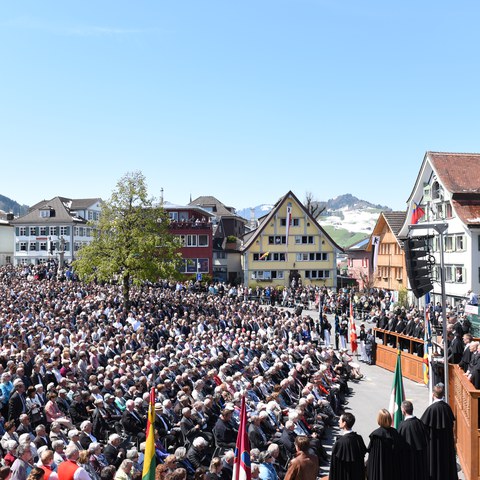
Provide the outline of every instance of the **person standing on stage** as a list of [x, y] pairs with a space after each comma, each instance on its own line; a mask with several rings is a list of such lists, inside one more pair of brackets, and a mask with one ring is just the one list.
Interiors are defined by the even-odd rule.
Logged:
[[453, 428], [455, 419], [451, 407], [444, 400], [444, 388], [443, 384], [437, 384], [433, 389], [433, 402], [425, 411], [421, 418], [427, 429], [429, 441], [429, 478], [433, 480], [458, 480], [455, 446]]
[[409, 477], [412, 480], [428, 480], [428, 463], [427, 459], [428, 449], [428, 439], [426, 427], [418, 418], [413, 415], [413, 406], [412, 402], [406, 400], [401, 403], [401, 408], [404, 419], [400, 424], [398, 430], [399, 434], [403, 437], [409, 447], [409, 453], [410, 461], [407, 462], [412, 468]]
[[355, 418], [353, 414], [346, 412], [340, 416], [339, 425], [342, 432], [336, 441], [333, 447], [331, 457], [329, 480], [365, 480], [365, 465], [364, 460], [367, 449], [362, 437], [351, 430], [355, 422]]

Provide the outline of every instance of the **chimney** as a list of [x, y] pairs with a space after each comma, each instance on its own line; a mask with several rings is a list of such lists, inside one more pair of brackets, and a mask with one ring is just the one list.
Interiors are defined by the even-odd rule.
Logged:
[[15, 219], [13, 218], [15, 218], [13, 213], [7, 213], [6, 215], [6, 219], [7, 221], [11, 221]]
[[160, 190], [160, 195], [159, 202], [160, 206], [163, 206], [164, 200], [164, 191], [163, 186]]

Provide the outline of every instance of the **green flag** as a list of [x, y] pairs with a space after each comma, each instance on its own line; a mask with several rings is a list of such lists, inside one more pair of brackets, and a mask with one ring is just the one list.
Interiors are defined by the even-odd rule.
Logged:
[[392, 416], [393, 425], [397, 430], [400, 423], [403, 419], [401, 408], [401, 404], [405, 397], [401, 365], [401, 352], [402, 351], [398, 350], [397, 360], [394, 375], [393, 383], [390, 400], [389, 411]]

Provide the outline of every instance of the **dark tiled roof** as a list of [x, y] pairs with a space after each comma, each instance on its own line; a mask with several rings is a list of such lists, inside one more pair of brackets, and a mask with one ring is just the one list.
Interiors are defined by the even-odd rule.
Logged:
[[480, 154], [470, 153], [454, 153], [432, 152], [427, 152], [427, 155], [431, 162], [433, 167], [446, 189], [453, 194], [458, 193], [475, 193], [480, 194]]
[[199, 206], [205, 208], [210, 207], [214, 210], [212, 212], [214, 216], [219, 217], [234, 217], [242, 221], [247, 222], [247, 220], [237, 215], [233, 207], [228, 207], [216, 198], [217, 197], [210, 196], [200, 196], [195, 199], [188, 204], [193, 205]]
[[[20, 217], [10, 222], [15, 225], [30, 224], [49, 224], [70, 223], [74, 222], [81, 223], [86, 223], [86, 220], [82, 219], [71, 212], [69, 207], [71, 204], [72, 200], [61, 197], [56, 197], [50, 200], [45, 200], [34, 205], [27, 214]], [[39, 216], [39, 210], [47, 209], [49, 208], [55, 211], [55, 216], [44, 218]]]
[[406, 213], [404, 210], [403, 212], [397, 211], [390, 212], [382, 212], [382, 213], [392, 232], [396, 236], [397, 236], [403, 225], [405, 221]]

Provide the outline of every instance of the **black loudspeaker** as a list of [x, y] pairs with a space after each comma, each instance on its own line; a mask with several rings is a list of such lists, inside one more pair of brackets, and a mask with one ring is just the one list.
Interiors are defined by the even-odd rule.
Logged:
[[432, 278], [432, 268], [434, 264], [434, 259], [430, 254], [428, 242], [428, 237], [411, 237], [406, 240], [404, 246], [406, 261], [407, 274], [411, 288], [416, 298], [420, 298], [433, 289]]

